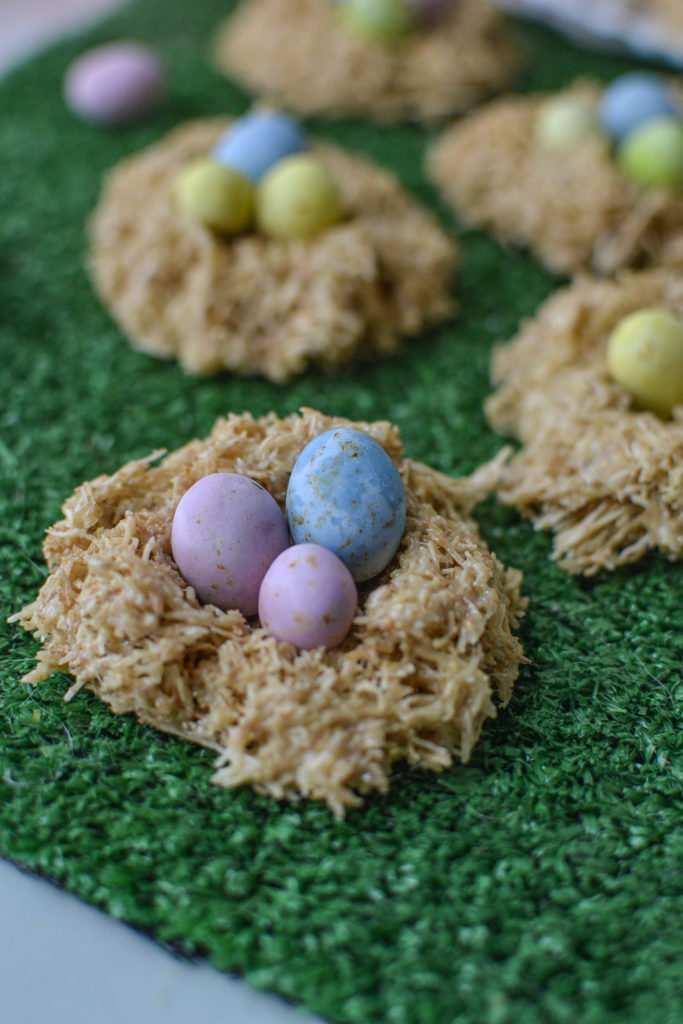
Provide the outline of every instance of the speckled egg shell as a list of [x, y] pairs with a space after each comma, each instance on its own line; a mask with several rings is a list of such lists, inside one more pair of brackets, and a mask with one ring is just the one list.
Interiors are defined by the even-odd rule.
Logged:
[[307, 543], [290, 546], [274, 560], [263, 579], [259, 596], [259, 617], [262, 627], [278, 640], [288, 642], [301, 649], [310, 649], [322, 646], [329, 648], [339, 645], [348, 633], [357, 607], [357, 590], [349, 570], [335, 554], [320, 545]]
[[397, 550], [405, 528], [406, 508], [405, 494], [400, 476], [392, 460], [383, 448], [369, 436], [353, 428], [340, 428], [322, 433], [303, 449], [293, 468], [287, 492], [286, 507], [291, 534], [295, 543], [314, 542], [332, 551], [346, 564], [356, 582], [371, 579], [385, 568]]
[[246, 476], [230, 473], [213, 473], [200, 479], [186, 491], [177, 505], [172, 524], [172, 546], [173, 556], [182, 575], [193, 588], [201, 601], [214, 604], [223, 610], [238, 609], [247, 617], [257, 612], [259, 588], [266, 571], [278, 554], [289, 545], [289, 535], [286, 521], [273, 497], [260, 484]]

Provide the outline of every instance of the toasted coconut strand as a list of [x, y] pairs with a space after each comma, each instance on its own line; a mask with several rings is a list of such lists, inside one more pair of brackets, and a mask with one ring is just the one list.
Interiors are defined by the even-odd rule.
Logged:
[[[430, 151], [427, 162], [430, 176], [465, 221], [492, 231], [505, 242], [530, 247], [551, 270], [565, 274], [588, 269], [607, 274], [624, 267], [679, 265], [683, 263], [683, 199], [669, 192], [641, 190], [623, 177], [604, 139], [596, 133], [566, 152], [556, 153], [543, 148], [535, 139], [534, 119], [544, 96], [516, 96], [496, 100], [448, 129]], [[581, 80], [563, 92], [595, 107], [600, 93], [599, 86]]]
[[483, 0], [462, 0], [439, 26], [415, 34], [398, 46], [390, 47], [367, 41], [340, 25], [336, 5], [318, 0], [245, 0], [236, 13], [227, 19], [219, 31], [215, 47], [215, 61], [220, 70], [238, 79], [256, 94], [301, 113], [357, 115], [378, 121], [409, 119], [432, 120], [462, 112], [509, 84], [519, 67], [519, 52], [510, 40], [504, 16]]
[[486, 402], [487, 417], [494, 428], [517, 436], [524, 445], [503, 470], [499, 493], [502, 500], [530, 515], [538, 528], [555, 532], [554, 555], [568, 571], [589, 575], [637, 560], [649, 550], [657, 548], [673, 559], [683, 555], [683, 409], [670, 420], [632, 409], [629, 397], [608, 377], [605, 359], [606, 341], [612, 330], [626, 314], [647, 306], [662, 306], [683, 318], [683, 280], [676, 272], [662, 270], [623, 274], [617, 282], [583, 278], [552, 296], [509, 344], [496, 350], [492, 374], [499, 389]]
[[350, 359], [355, 353], [391, 353], [400, 347], [402, 337], [446, 318], [454, 309], [449, 287], [457, 262], [457, 247], [438, 226], [436, 220], [401, 188], [392, 174], [329, 144], [314, 147], [331, 170], [343, 193], [346, 220], [310, 241], [291, 243], [276, 242], [253, 232], [227, 241], [178, 212], [172, 197], [176, 173], [190, 158], [207, 153], [229, 123], [228, 119], [189, 122], [157, 144], [122, 162], [111, 172], [90, 225], [91, 247], [90, 269], [98, 294], [136, 347], [162, 358], [176, 358], [191, 373], [210, 374], [226, 369], [244, 373], [261, 373], [278, 382], [302, 371], [311, 360], [328, 367]]
[[13, 618], [43, 639], [37, 665], [25, 681], [36, 683], [62, 668], [75, 678], [67, 697], [84, 685], [95, 691], [118, 713], [133, 711], [140, 720], [221, 752], [214, 781], [227, 786], [249, 782], [278, 797], [323, 799], [339, 815], [364, 792], [387, 789], [392, 764], [399, 758], [436, 770], [468, 757], [485, 720], [496, 714], [492, 696], [507, 704], [523, 653], [511, 631], [524, 607], [518, 571], [504, 569], [479, 538], [473, 521], [458, 509], [481, 497], [481, 481], [454, 480], [402, 457], [398, 430], [384, 422], [354, 424], [380, 442], [399, 468], [407, 494], [407, 526], [401, 548], [384, 575], [361, 590], [358, 614], [341, 648], [301, 651], [271, 638], [237, 612], [200, 604], [177, 570], [170, 550], [170, 529], [176, 500], [196, 479], [215, 470], [244, 473], [263, 483], [283, 507], [290, 469], [305, 444], [324, 430], [350, 422], [306, 410], [286, 419], [233, 416], [218, 421], [208, 440], [194, 441], [154, 465], [142, 460], [80, 487], [64, 506], [64, 519], [48, 531], [44, 549], [52, 570], [35, 601]]

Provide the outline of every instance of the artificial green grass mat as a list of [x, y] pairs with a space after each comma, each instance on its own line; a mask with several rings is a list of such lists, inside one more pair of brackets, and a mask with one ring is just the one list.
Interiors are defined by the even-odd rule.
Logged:
[[[217, 968], [242, 973], [255, 986], [276, 991], [333, 1021], [361, 1024], [677, 1024], [683, 1018], [682, 735], [683, 582], [680, 567], [653, 556], [634, 567], [587, 582], [569, 577], [549, 561], [550, 541], [491, 500], [480, 509], [482, 532], [503, 561], [522, 568], [531, 605], [521, 633], [532, 664], [522, 672], [511, 707], [487, 727], [471, 761], [439, 776], [399, 767], [387, 797], [374, 797], [340, 823], [318, 804], [281, 805], [245, 789], [227, 793], [210, 785], [212, 754], [117, 716], [84, 691], [68, 706], [60, 700], [68, 681], [59, 676], [31, 691], [17, 681], [31, 667], [37, 643], [4, 619], [33, 598], [45, 572], [41, 554], [42, 533], [60, 514], [60, 504], [79, 483], [161, 446], [171, 449], [209, 431], [216, 416], [232, 411], [289, 413], [304, 404], [356, 418], [388, 418], [400, 426], [408, 454], [455, 475], [470, 471], [502, 445], [482, 420], [491, 344], [507, 337], [558, 283], [528, 259], [475, 232], [460, 232], [464, 262], [456, 287], [461, 317], [390, 360], [346, 368], [333, 376], [311, 371], [284, 389], [256, 379], [193, 380], [176, 367], [133, 352], [91, 293], [82, 265], [84, 220], [95, 202], [103, 170], [187, 117], [245, 110], [248, 98], [210, 69], [204, 57], [212, 29], [230, 5], [221, 0], [145, 2], [19, 69], [0, 84], [0, 320], [0, 619], [0, 853], [185, 953], [206, 956]], [[88, 44], [125, 35], [158, 45], [171, 67], [170, 104], [140, 126], [108, 132], [77, 123], [62, 107], [58, 87], [65, 67]], [[417, 126], [382, 128], [341, 120], [310, 127], [389, 166], [455, 230], [452, 219], [423, 178], [421, 159], [433, 132]], [[632, 66], [628, 61], [582, 53], [542, 29], [519, 26], [530, 56], [522, 88], [554, 87], [585, 71], [606, 79]]]

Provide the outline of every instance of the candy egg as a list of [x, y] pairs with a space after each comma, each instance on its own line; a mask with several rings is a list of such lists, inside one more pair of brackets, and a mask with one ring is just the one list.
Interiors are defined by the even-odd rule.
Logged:
[[341, 194], [334, 179], [324, 164], [313, 155], [301, 154], [288, 157], [274, 165], [261, 181], [256, 198], [256, 216], [259, 229], [272, 237], [283, 240], [310, 239], [340, 220], [343, 210]]
[[286, 512], [294, 543], [314, 542], [332, 551], [347, 565], [355, 581], [369, 580], [383, 570], [397, 551], [405, 528], [406, 500], [401, 478], [391, 458], [375, 440], [358, 430], [344, 427], [328, 431], [315, 438], [302, 450], [292, 470], [286, 496]]
[[291, 546], [274, 560], [265, 575], [260, 588], [258, 612], [262, 627], [276, 639], [290, 643], [301, 649], [310, 649], [321, 646], [330, 648], [340, 644], [349, 631], [357, 607], [357, 590], [349, 570], [335, 554], [317, 544], [306, 543]]
[[368, 40], [385, 44], [393, 44], [405, 38], [417, 26], [417, 17], [408, 0], [347, 0], [340, 8], [343, 23], [351, 31]]
[[598, 110], [598, 118], [605, 132], [615, 140], [620, 141], [641, 124], [653, 118], [664, 115], [676, 116], [677, 112], [675, 105], [667, 90], [666, 83], [660, 76], [645, 72], [633, 72], [619, 77], [606, 87], [602, 95]]
[[683, 321], [665, 309], [646, 308], [627, 315], [615, 327], [608, 339], [606, 357], [608, 370], [614, 381], [634, 398], [637, 404], [664, 417], [670, 416], [673, 406], [683, 404]]
[[407, 2], [414, 12], [418, 21], [424, 25], [433, 26], [444, 20], [461, 0], [407, 0]]
[[596, 134], [597, 125], [594, 113], [587, 104], [577, 97], [561, 95], [550, 97], [539, 105], [534, 122], [534, 135], [541, 147], [549, 151], [560, 153], [570, 152], [585, 139]]
[[66, 104], [73, 113], [86, 120], [103, 124], [119, 124], [134, 120], [151, 111], [163, 101], [166, 91], [166, 77], [162, 61], [155, 52], [139, 43], [123, 41], [99, 46], [85, 52], [68, 67], [63, 84], [63, 94]]
[[199, 599], [225, 610], [239, 609], [246, 617], [257, 612], [259, 588], [270, 563], [290, 544], [287, 523], [274, 498], [257, 482], [245, 476], [229, 473], [214, 473], [199, 479], [180, 499], [173, 518], [171, 539], [173, 556], [183, 577], [194, 589]]
[[190, 161], [179, 172], [174, 185], [174, 194], [178, 207], [183, 213], [210, 228], [226, 234], [235, 234], [247, 228], [253, 220], [254, 198], [251, 185], [242, 175], [231, 169], [220, 165], [207, 158], [201, 157]]
[[683, 124], [676, 119], [668, 116], [651, 119], [630, 133], [621, 145], [617, 153], [618, 163], [624, 175], [637, 184], [646, 188], [683, 189]]
[[223, 134], [213, 148], [212, 157], [216, 162], [232, 168], [254, 183], [260, 179], [271, 166], [288, 155], [305, 150], [307, 146], [305, 133], [294, 119], [280, 112], [268, 110], [259, 110], [237, 119], [228, 131]]

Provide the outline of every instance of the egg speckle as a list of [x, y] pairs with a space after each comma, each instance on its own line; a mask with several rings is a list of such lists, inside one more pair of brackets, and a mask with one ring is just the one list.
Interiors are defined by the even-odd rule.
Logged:
[[332, 647], [339, 645], [349, 631], [357, 606], [357, 593], [354, 581], [347, 567], [334, 553], [316, 544], [307, 543], [291, 546], [275, 559], [264, 576], [259, 595], [259, 617], [262, 627], [276, 639], [290, 643], [301, 649], [310, 649], [321, 646]]
[[214, 473], [201, 478], [185, 492], [177, 505], [172, 524], [172, 552], [181, 574], [193, 588], [201, 601], [214, 604], [224, 610], [237, 609], [247, 616], [255, 614], [258, 607], [258, 593], [263, 578], [272, 561], [289, 545], [289, 534], [286, 521], [274, 498], [257, 482], [245, 476], [231, 473]]
[[389, 455], [373, 438], [353, 428], [338, 428], [319, 435], [303, 449], [292, 470], [287, 492], [286, 507], [291, 534], [295, 543], [313, 542], [331, 550], [345, 563], [356, 582], [371, 579], [384, 569], [397, 551], [405, 528], [406, 514], [405, 492], [399, 473]]

